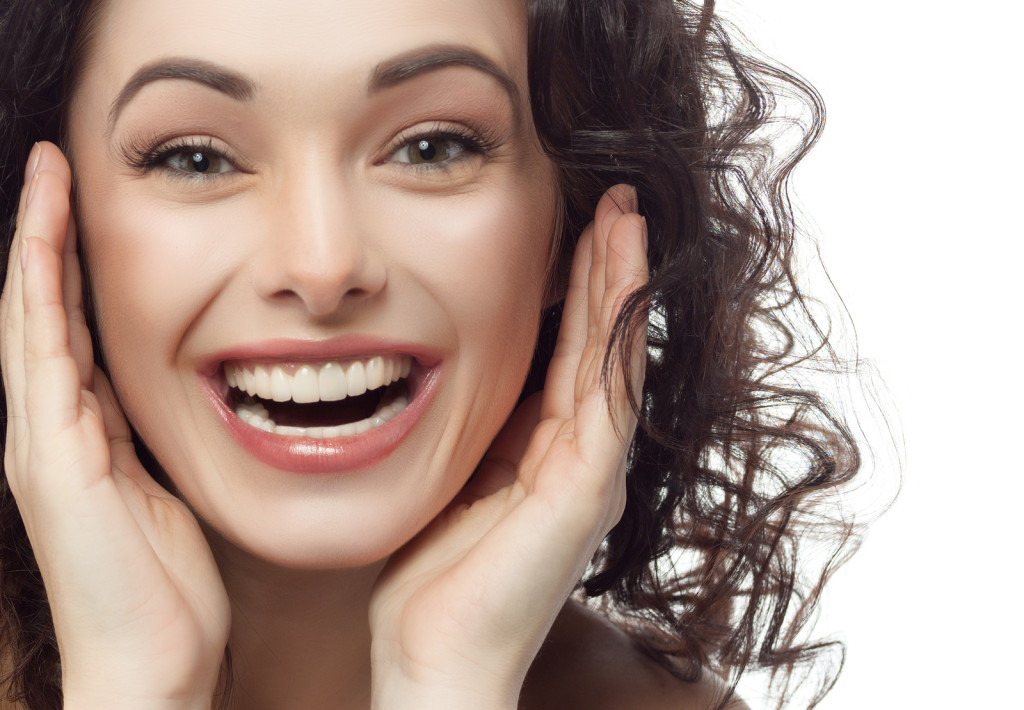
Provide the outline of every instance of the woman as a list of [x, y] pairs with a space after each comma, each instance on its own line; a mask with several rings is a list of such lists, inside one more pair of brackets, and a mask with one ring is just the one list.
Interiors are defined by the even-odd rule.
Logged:
[[[812, 492], [834, 488], [857, 469], [845, 428], [812, 393], [778, 384], [796, 354], [785, 318], [802, 306], [789, 266], [792, 231], [782, 189], [793, 159], [772, 170], [753, 169], [766, 98], [711, 16], [713, 11], [668, 3], [389, 0], [372, 4], [323, 0], [295, 8], [278, 3], [97, 0], [91, 3], [9, 3], [4, 22], [4, 164], [27, 164], [22, 190], [12, 168], [2, 178], [13, 223], [2, 312], [6, 419], [3, 581], [5, 655], [14, 695], [29, 707], [117, 707], [632, 708], [737, 706], [729, 684], [750, 666], [789, 672], [822, 649], [797, 638], [826, 574], [800, 587], [793, 555]], [[581, 578], [583, 595], [602, 598], [625, 632], [569, 597]]]

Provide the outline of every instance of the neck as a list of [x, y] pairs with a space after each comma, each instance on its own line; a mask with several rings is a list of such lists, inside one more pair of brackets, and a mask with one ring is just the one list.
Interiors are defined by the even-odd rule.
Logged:
[[220, 540], [213, 547], [232, 606], [232, 623], [228, 646], [231, 662], [230, 709], [262, 710], [298, 707], [310, 709], [364, 710], [370, 706], [370, 637], [368, 617], [370, 594], [384, 562], [368, 567], [343, 570], [299, 570], [282, 568], [254, 557]]

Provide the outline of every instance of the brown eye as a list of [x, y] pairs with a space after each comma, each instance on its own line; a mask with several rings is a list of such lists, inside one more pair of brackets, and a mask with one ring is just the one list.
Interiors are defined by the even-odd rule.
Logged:
[[443, 163], [452, 159], [465, 151], [465, 146], [455, 139], [445, 138], [419, 138], [409, 142], [398, 149], [392, 156], [392, 161], [417, 165], [434, 165]]

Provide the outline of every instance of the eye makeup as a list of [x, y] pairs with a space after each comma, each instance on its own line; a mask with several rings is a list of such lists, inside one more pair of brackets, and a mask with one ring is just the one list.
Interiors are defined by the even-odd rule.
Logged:
[[227, 156], [227, 151], [215, 147], [213, 139], [209, 136], [176, 138], [169, 141], [138, 141], [134, 139], [118, 144], [117, 151], [122, 161], [129, 167], [142, 173], [149, 173], [157, 169], [174, 179], [194, 181], [205, 181], [213, 179], [222, 179], [231, 173], [240, 172], [234, 161]]
[[437, 122], [425, 128], [416, 127], [402, 131], [389, 143], [389, 147], [384, 151], [387, 157], [380, 162], [400, 165], [420, 171], [453, 170], [465, 161], [480, 157], [485, 158], [501, 147], [508, 143], [509, 138], [496, 131], [488, 130], [474, 130], [464, 125], [454, 123]]

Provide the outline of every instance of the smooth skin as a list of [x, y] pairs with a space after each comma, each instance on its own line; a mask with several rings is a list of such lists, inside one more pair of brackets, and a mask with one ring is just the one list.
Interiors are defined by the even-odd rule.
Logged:
[[[82, 308], [80, 273], [69, 206], [70, 169], [57, 147], [42, 143], [32, 151], [0, 312], [4, 329], [2, 363], [9, 417], [5, 468], [38, 557], [51, 600], [64, 669], [66, 707], [197, 708], [210, 705], [231, 620], [227, 597], [203, 534], [187, 507], [152, 480], [133, 455], [126, 423], [104, 375], [94, 365]], [[619, 185], [604, 196], [577, 247], [557, 350], [542, 397], [526, 402], [496, 439], [479, 474], [444, 513], [392, 559], [374, 590], [371, 604], [373, 708], [516, 708], [525, 673], [594, 549], [619, 516], [624, 502], [625, 450], [635, 425], [618, 365], [604, 386], [599, 375], [612, 325], [624, 299], [646, 281], [645, 227], [630, 189]], [[552, 643], [605, 640], [597, 653], [627, 661], [619, 673], [630, 678], [629, 667], [652, 673], [610, 629], [574, 610], [556, 624]], [[560, 672], [553, 660], [523, 699], [523, 707], [544, 707], [570, 669]], [[651, 700], [708, 698], [663, 679], [650, 687]], [[639, 392], [643, 358], [636, 357], [629, 382]], [[631, 345], [640, 354], [645, 346], [639, 339]]]

